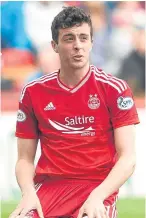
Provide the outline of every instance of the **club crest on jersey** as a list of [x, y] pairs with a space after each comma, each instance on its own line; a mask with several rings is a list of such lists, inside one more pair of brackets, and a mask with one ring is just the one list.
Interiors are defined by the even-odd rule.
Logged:
[[118, 108], [122, 110], [127, 110], [132, 108], [134, 104], [134, 102], [132, 98], [130, 97], [122, 97], [122, 96], [118, 98], [117, 101]]
[[88, 103], [88, 107], [91, 109], [98, 109], [100, 105], [100, 101], [98, 97], [97, 99], [97, 94], [93, 95], [90, 95], [89, 98]]

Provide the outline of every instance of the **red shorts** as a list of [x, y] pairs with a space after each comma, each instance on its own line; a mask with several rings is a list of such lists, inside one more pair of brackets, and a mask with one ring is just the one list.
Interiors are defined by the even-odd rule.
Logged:
[[[97, 182], [86, 180], [81, 180], [66, 179], [62, 180], [47, 180], [42, 183], [44, 184], [37, 184], [36, 187], [37, 194], [40, 200], [40, 201], [44, 215], [45, 218], [51, 218], [49, 217], [60, 218], [67, 218], [71, 217], [75, 218], [79, 215], [78, 214], [80, 208], [86, 200], [89, 195], [93, 189], [94, 189], [99, 185]], [[114, 194], [104, 201], [104, 204], [109, 216], [109, 218], [117, 218], [116, 203], [117, 196], [118, 195]], [[28, 217], [35, 218], [39, 218], [39, 217], [36, 210], [33, 210], [28, 213]]]

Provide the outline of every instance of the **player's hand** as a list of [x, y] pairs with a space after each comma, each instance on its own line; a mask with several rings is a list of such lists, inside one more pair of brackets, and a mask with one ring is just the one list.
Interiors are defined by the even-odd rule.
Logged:
[[35, 210], [36, 209], [40, 218], [44, 218], [42, 208], [38, 197], [35, 191], [36, 190], [33, 190], [29, 191], [30, 192], [24, 194], [20, 202], [17, 207], [12, 213], [9, 217], [10, 218], [24, 218], [27, 213], [32, 210]]
[[102, 200], [100, 199], [92, 193], [91, 193], [80, 209], [79, 212], [78, 217], [76, 218], [84, 218], [82, 217], [87, 216], [89, 218], [109, 218], [109, 217], [106, 210]]

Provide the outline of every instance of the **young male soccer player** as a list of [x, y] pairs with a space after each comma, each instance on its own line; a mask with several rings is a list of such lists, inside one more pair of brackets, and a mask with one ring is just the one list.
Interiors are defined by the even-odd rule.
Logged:
[[[135, 130], [134, 125], [140, 122], [137, 113], [131, 91], [127, 84], [122, 80], [116, 78], [93, 66], [89, 65], [89, 54], [92, 47], [92, 25], [90, 17], [82, 10], [76, 7], [67, 7], [60, 12], [54, 19], [52, 26], [52, 44], [54, 51], [60, 55], [61, 69], [31, 82], [24, 87], [21, 94], [17, 122], [16, 135], [18, 138], [18, 160], [16, 166], [16, 174], [18, 182], [22, 192], [22, 198], [16, 210], [9, 217], [14, 218], [18, 216], [22, 218], [25, 216], [34, 218], [41, 217], [49, 218], [50, 217], [69, 217], [80, 218], [85, 215], [89, 218], [116, 218], [117, 214], [115, 205], [119, 187], [130, 177], [134, 170], [135, 162], [135, 150], [134, 146]], [[40, 140], [41, 146], [41, 155], [35, 170], [34, 161], [38, 140]]]

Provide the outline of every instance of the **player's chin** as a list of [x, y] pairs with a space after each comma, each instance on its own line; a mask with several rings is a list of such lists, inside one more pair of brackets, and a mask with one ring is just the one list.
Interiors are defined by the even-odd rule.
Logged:
[[82, 61], [78, 62], [72, 63], [72, 67], [75, 69], [79, 69], [83, 68], [86, 64], [85, 62], [80, 62]]

